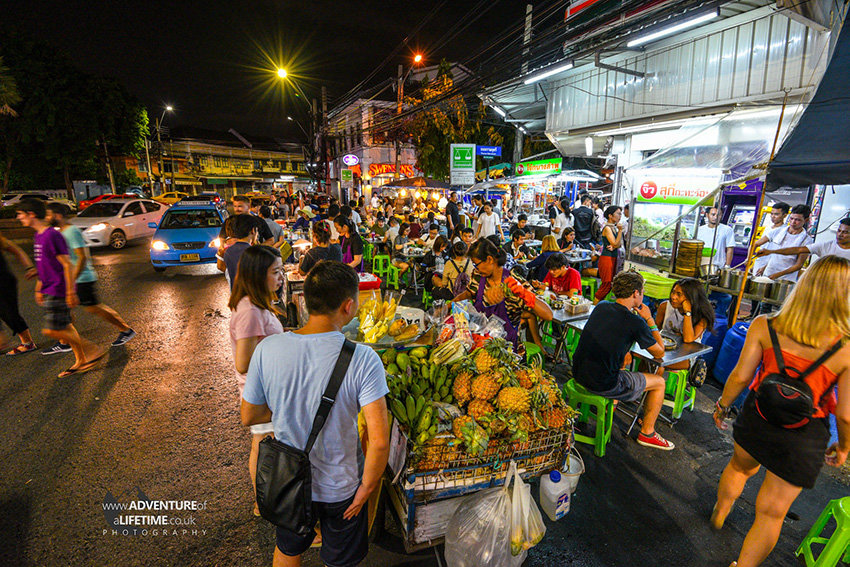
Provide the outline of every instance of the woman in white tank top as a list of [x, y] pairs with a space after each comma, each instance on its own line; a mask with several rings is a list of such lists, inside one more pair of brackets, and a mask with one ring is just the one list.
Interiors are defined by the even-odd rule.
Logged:
[[[714, 322], [714, 310], [705, 293], [702, 283], [694, 278], [683, 278], [674, 284], [668, 300], [660, 304], [656, 316], [656, 323], [663, 334], [679, 336], [686, 344], [700, 340], [705, 332], [713, 330]], [[669, 370], [688, 368], [688, 361], [670, 366]]]

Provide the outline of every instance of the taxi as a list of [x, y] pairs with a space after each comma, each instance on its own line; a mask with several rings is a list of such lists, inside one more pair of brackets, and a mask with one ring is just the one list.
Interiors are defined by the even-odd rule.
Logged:
[[184, 200], [171, 206], [158, 224], [150, 223], [156, 230], [152, 238], [150, 250], [150, 259], [155, 272], [162, 272], [169, 267], [185, 265], [196, 265], [216, 262], [216, 254], [221, 244], [219, 236], [226, 214], [208, 200], [199, 198], [195, 201]]
[[175, 191], [172, 191], [163, 193], [159, 196], [153, 197], [153, 200], [163, 204], [172, 205], [176, 203], [189, 196], [187, 193]]

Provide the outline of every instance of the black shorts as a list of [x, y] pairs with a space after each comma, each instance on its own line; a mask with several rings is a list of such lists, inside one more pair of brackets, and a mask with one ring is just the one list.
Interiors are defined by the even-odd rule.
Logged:
[[76, 283], [76, 291], [80, 306], [94, 306], [100, 303], [96, 293], [96, 281], [90, 282], [80, 282]]
[[[342, 502], [334, 503], [314, 503], [318, 514], [322, 537], [322, 545], [319, 554], [324, 564], [329, 567], [352, 567], [359, 564], [365, 557], [368, 551], [368, 513], [365, 505], [357, 516], [350, 520], [344, 520], [342, 516], [353, 500], [354, 496]], [[276, 527], [276, 546], [285, 556], [300, 556], [309, 549], [316, 535], [314, 531], [303, 537], [280, 527]]]
[[57, 297], [45, 294], [43, 296], [45, 312], [44, 322], [47, 329], [52, 330], [63, 330], [70, 326], [72, 322], [70, 310], [64, 297]]

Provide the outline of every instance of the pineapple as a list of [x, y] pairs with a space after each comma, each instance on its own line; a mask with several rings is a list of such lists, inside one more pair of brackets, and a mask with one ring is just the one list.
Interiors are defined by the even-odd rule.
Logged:
[[560, 429], [566, 424], [567, 418], [567, 414], [566, 410], [560, 407], [554, 407], [543, 413], [543, 419], [542, 417], [543, 424], [546, 428], [555, 429]]
[[482, 422], [491, 436], [495, 436], [499, 435], [507, 430], [509, 425], [509, 419], [502, 413], [494, 413], [482, 419]]
[[503, 411], [521, 414], [524, 414], [530, 410], [531, 395], [529, 391], [521, 387], [505, 387], [498, 394], [497, 403], [498, 407]]
[[531, 389], [530, 392], [531, 407], [537, 410], [543, 410], [553, 405], [550, 400], [549, 391], [544, 384], [538, 384]]
[[469, 404], [467, 411], [468, 415], [477, 421], [483, 417], [493, 413], [494, 409], [493, 405], [486, 401], [478, 399], [474, 399]]
[[469, 370], [464, 370], [455, 378], [452, 389], [452, 394], [456, 402], [461, 406], [469, 401], [472, 397], [470, 390], [472, 379], [472, 374]]
[[475, 423], [472, 417], [464, 415], [455, 418], [452, 423], [452, 430], [455, 436], [459, 439], [463, 439], [462, 431], [465, 425], [469, 423]]
[[527, 369], [521, 369], [516, 372], [516, 379], [519, 385], [520, 386], [526, 389], [531, 389], [534, 385], [537, 380], [535, 374]]
[[471, 394], [474, 399], [489, 401], [495, 397], [499, 390], [504, 377], [498, 372], [493, 371], [481, 374], [473, 379], [471, 385]]
[[481, 347], [475, 351], [474, 361], [476, 368], [479, 373], [485, 373], [495, 368], [501, 363], [510, 363], [516, 360], [512, 353], [510, 344], [503, 339], [496, 338], [488, 341]]
[[554, 380], [550, 378], [544, 378], [540, 383], [540, 385], [546, 393], [549, 400], [549, 404], [554, 405], [562, 405], [561, 392]]

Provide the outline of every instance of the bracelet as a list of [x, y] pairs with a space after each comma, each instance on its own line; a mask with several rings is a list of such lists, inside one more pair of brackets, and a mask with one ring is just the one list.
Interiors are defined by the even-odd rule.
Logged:
[[723, 406], [720, 402], [722, 396], [715, 402], [715, 412], [720, 412], [722, 419], [728, 419], [731, 412], [731, 406], [729, 407]]
[[652, 325], [649, 327], [651, 331], [657, 331], [658, 329], [657, 325]]

